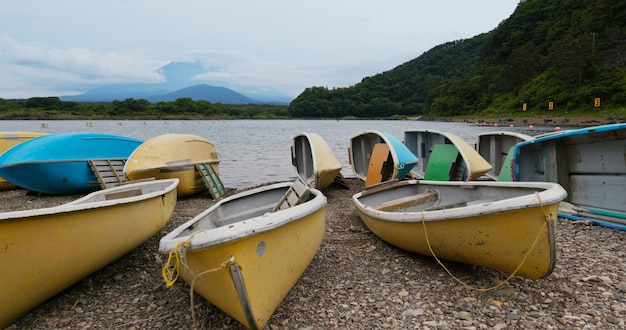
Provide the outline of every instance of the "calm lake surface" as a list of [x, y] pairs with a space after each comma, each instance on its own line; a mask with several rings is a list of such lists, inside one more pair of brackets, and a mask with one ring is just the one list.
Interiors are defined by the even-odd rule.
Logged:
[[431, 129], [449, 132], [464, 138], [470, 145], [475, 145], [477, 135], [482, 132], [508, 130], [533, 135], [553, 131], [552, 127], [535, 126], [533, 130], [526, 127], [498, 127], [449, 122], [408, 121], [392, 120], [217, 120], [195, 121], [145, 121], [141, 120], [117, 121], [110, 120], [96, 121], [65, 120], [59, 121], [24, 121], [0, 120], [0, 131], [31, 131], [51, 133], [74, 132], [99, 132], [124, 135], [144, 139], [167, 133], [182, 133], [198, 135], [214, 143], [220, 159], [220, 177], [227, 188], [244, 188], [270, 182], [294, 180], [297, 176], [294, 168], [291, 163], [291, 147], [294, 137], [304, 132], [318, 134], [325, 139], [343, 165], [342, 174], [346, 177], [354, 177], [348, 158], [348, 146], [351, 138], [367, 130], [387, 131], [402, 140], [405, 131], [417, 129]]

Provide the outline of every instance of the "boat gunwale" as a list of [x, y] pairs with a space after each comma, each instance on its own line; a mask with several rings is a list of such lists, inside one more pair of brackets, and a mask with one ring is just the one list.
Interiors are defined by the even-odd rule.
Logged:
[[544, 189], [536, 194], [529, 193], [525, 195], [477, 204], [438, 210], [412, 211], [408, 212], [394, 211], [390, 212], [378, 210], [359, 201], [360, 197], [386, 190], [383, 186], [372, 192], [365, 191], [352, 196], [353, 203], [360, 212], [371, 216], [380, 221], [403, 223], [418, 223], [424, 221], [438, 221], [461, 220], [465, 218], [511, 211], [520, 209], [541, 207], [558, 203], [567, 196], [566, 190], [557, 183], [545, 182], [514, 182], [472, 181], [467, 182], [461, 181], [439, 181], [417, 180], [406, 180], [395, 183], [394, 187], [424, 183], [428, 187], [434, 187], [438, 185], [451, 186], [481, 186], [522, 187]]
[[508, 131], [490, 131], [488, 132], [482, 132], [477, 134], [477, 141], [480, 141], [480, 137], [484, 137], [496, 135], [499, 136], [505, 136], [521, 138], [525, 140], [524, 142], [527, 141], [534, 139], [534, 137], [530, 135], [524, 133]]
[[4, 165], [0, 165], [0, 168], [8, 168], [17, 166], [34, 165], [42, 164], [73, 163], [87, 163], [91, 160], [103, 160], [122, 159], [126, 159], [126, 157], [100, 157], [96, 158], [74, 159], [58, 159], [30, 161], [26, 162], [6, 164]]
[[[167, 194], [173, 190], [175, 191], [179, 181], [176, 177], [171, 179], [156, 180], [143, 182], [130, 183], [115, 187], [99, 190], [88, 194], [75, 200], [57, 206], [35, 209], [4, 212], [0, 212], [0, 222], [5, 221], [19, 220], [27, 218], [90, 210], [99, 208], [131, 203], [150, 199]], [[121, 191], [137, 189], [151, 185], [164, 185], [163, 189], [158, 190], [147, 193], [134, 196], [84, 203], [86, 201], [98, 195], [105, 195]]]
[[178, 237], [182, 232], [197, 223], [203, 221], [206, 216], [218, 209], [221, 205], [237, 199], [272, 190], [291, 187], [292, 182], [282, 182], [251, 189], [219, 200], [206, 209], [161, 238], [159, 245], [159, 253], [166, 254], [174, 250], [179, 242], [189, 241], [187, 251], [199, 250], [247, 238], [253, 235], [273, 230], [293, 221], [301, 219], [322, 209], [326, 206], [327, 200], [325, 196], [319, 189], [309, 188], [313, 198], [303, 203], [281, 210], [270, 212], [233, 223], [228, 225], [206, 230], [202, 229], [194, 231], [189, 235]]
[[[56, 133], [40, 136], [24, 141], [13, 146], [5, 151], [0, 158], [0, 168], [5, 168], [24, 165], [44, 163], [69, 162], [79, 162], [91, 160], [112, 159], [127, 158], [132, 152], [123, 156], [107, 155], [92, 157], [85, 157], [81, 156], [76, 158], [68, 157], [68, 153], [64, 153], [60, 156], [56, 152], [53, 156], [49, 153], [44, 153], [45, 157], [30, 159], [23, 161], [16, 160], [15, 153], [21, 152], [25, 149], [33, 154], [41, 155], [41, 153], [35, 153], [32, 151], [39, 151], [43, 149], [49, 149], [51, 145], [56, 148], [69, 140], [80, 141], [81, 145], [94, 140], [121, 141], [125, 143], [136, 144], [135, 148], [142, 144], [143, 140], [129, 136], [103, 133], [72, 132], [74, 133]], [[66, 150], [66, 148], [62, 148], [59, 150]], [[122, 154], [116, 151], [115, 154]]]
[[318, 180], [318, 170], [319, 172], [317, 154], [314, 142], [312, 138], [313, 133], [302, 132], [294, 137], [292, 141], [293, 151], [294, 154], [292, 156], [295, 160], [298, 156], [298, 150], [302, 150], [296, 147], [296, 140], [301, 137], [305, 138], [311, 150], [311, 157], [313, 169], [312, 172], [312, 176], [308, 177], [305, 176], [305, 173], [301, 173], [295, 163], [293, 165], [298, 176], [303, 182], [307, 183], [312, 180], [315, 185]]
[[533, 138], [532, 140], [521, 142], [517, 144], [515, 149], [518, 150], [524, 146], [562, 138], [572, 137], [580, 135], [586, 135], [598, 133], [602, 133], [621, 130], [626, 130], [626, 123], [619, 123], [617, 124], [613, 124], [596, 126], [570, 130], [558, 132]]
[[[129, 170], [128, 173], [141, 173], [159, 170], [159, 171], [168, 170], [168, 172], [189, 171], [187, 170], [194, 169], [196, 165], [207, 164], [212, 165], [214, 164], [219, 165], [221, 159], [216, 159], [218, 160], [193, 162], [182, 164], [171, 165], [156, 167], [137, 169]], [[124, 171], [126, 174], [126, 164], [124, 167]]]

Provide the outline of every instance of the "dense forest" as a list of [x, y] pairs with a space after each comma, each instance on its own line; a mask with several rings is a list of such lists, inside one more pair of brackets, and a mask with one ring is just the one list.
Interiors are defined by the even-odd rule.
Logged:
[[449, 42], [435, 47], [416, 58], [388, 71], [364, 79], [353, 86], [343, 88], [309, 87], [287, 106], [279, 106], [252, 104], [244, 105], [230, 105], [182, 98], [172, 102], [151, 103], [143, 99], [129, 99], [107, 103], [88, 103], [64, 102], [55, 97], [38, 97], [25, 100], [0, 100], [0, 119], [141, 118], [145, 119], [170, 118], [190, 119], [201, 118], [402, 118], [410, 117], [437, 118], [457, 116], [499, 117], [513, 115], [572, 115], [576, 114], [591, 115], [600, 111], [618, 114], [621, 119], [626, 117], [626, 3], [622, 0], [521, 0], [513, 14], [492, 31], [468, 39]]
[[597, 109], [598, 105], [605, 109], [623, 109], [626, 105], [626, 24], [626, 2], [619, 0], [521, 0], [513, 14], [492, 31], [469, 39], [450, 42], [433, 48], [420, 56], [389, 71], [365, 78], [358, 84], [345, 88], [310, 87], [295, 99], [289, 107], [289, 115], [296, 117], [386, 117], [394, 115], [439, 117], [450, 116], [495, 116], [508, 115], [513, 112], [554, 113], [582, 112]]
[[56, 97], [35, 97], [24, 100], [6, 100], [0, 99], [0, 119], [18, 119], [22, 120], [35, 119], [136, 119], [260, 119], [287, 118], [287, 106], [262, 105], [258, 104], [236, 105], [216, 103], [188, 98], [180, 98], [175, 101], [151, 103], [144, 99], [129, 99], [107, 103], [84, 103], [63, 101]]

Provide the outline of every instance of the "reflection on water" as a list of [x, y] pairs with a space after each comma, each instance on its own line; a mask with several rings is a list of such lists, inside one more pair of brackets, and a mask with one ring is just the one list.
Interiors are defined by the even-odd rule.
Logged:
[[348, 158], [348, 147], [350, 138], [367, 130], [378, 130], [390, 132], [402, 140], [404, 131], [418, 129], [431, 129], [445, 131], [458, 135], [471, 144], [475, 144], [478, 133], [503, 130], [520, 132], [531, 135], [552, 131], [553, 127], [536, 127], [530, 131], [527, 127], [506, 127], [480, 126], [449, 122], [404, 121], [388, 120], [218, 120], [196, 121], [79, 121], [5, 121], [0, 121], [0, 131], [33, 131], [50, 133], [73, 132], [100, 132], [124, 135], [144, 139], [167, 133], [182, 133], [193, 134], [206, 138], [215, 144], [220, 160], [220, 177], [227, 188], [244, 188], [275, 181], [290, 181], [296, 178], [296, 173], [291, 163], [291, 148], [293, 137], [303, 132], [317, 133], [325, 139], [343, 166], [342, 173], [347, 177], [354, 177]]

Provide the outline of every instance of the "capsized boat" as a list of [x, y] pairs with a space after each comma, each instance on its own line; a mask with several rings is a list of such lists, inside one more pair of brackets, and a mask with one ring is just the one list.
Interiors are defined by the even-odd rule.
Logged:
[[69, 195], [86, 193], [101, 189], [101, 185], [89, 164], [89, 160], [125, 160], [141, 144], [142, 140], [125, 136], [101, 133], [59, 133], [38, 137], [21, 143], [9, 149], [0, 156], [0, 176], [19, 186], [32, 191], [50, 194]]
[[315, 133], [308, 133], [304, 132], [294, 137], [291, 150], [292, 156], [292, 163], [296, 170], [298, 177], [309, 186], [321, 190], [323, 190], [335, 182], [347, 187], [348, 183], [341, 173], [342, 165], [337, 158], [323, 137]]
[[[517, 132], [505, 131], [497, 131], [493, 132], [485, 132], [478, 134], [477, 139], [476, 149], [481, 156], [494, 167], [485, 174], [489, 179], [498, 180], [501, 176], [504, 180], [506, 177], [511, 178], [512, 175], [511, 170], [509, 153], [516, 144], [522, 142], [531, 140], [534, 138], [529, 135]], [[502, 169], [506, 172], [501, 173]]]
[[421, 159], [420, 163], [412, 169], [412, 173], [416, 178], [439, 181], [468, 181], [477, 180], [487, 172], [492, 169], [492, 165], [488, 162], [468, 143], [463, 139], [454, 134], [437, 130], [421, 129], [417, 129], [404, 132], [404, 142], [408, 149]]
[[[248, 190], [222, 199], [206, 210], [162, 238], [159, 249], [161, 253], [170, 254], [170, 259], [164, 271], [164, 278], [170, 287], [179, 275], [198, 293], [214, 305], [247, 327], [253, 329], [262, 329], [281, 302], [306, 269], [316, 254], [324, 237], [326, 197], [318, 190], [309, 187], [298, 180], [294, 183], [279, 183]], [[179, 267], [171, 267], [172, 259], [179, 260]]]
[[[0, 155], [10, 148], [18, 144], [23, 142], [40, 136], [47, 135], [47, 133], [37, 132], [0, 132]], [[17, 188], [17, 186], [0, 176], [0, 190], [5, 190]]]
[[577, 207], [576, 212], [572, 213], [571, 208], [563, 210], [563, 217], [576, 216], [575, 220], [589, 219], [603, 225], [607, 222], [622, 226], [626, 225], [626, 200], [624, 196], [624, 187], [626, 187], [626, 123], [622, 123], [569, 130], [555, 134], [545, 135], [516, 145], [513, 151], [514, 181], [557, 182], [569, 192], [566, 201]]
[[482, 266], [532, 279], [548, 276], [554, 269], [556, 256], [555, 233], [559, 203], [566, 195], [566, 191], [556, 183], [537, 182], [531, 183], [484, 181], [427, 181], [409, 180], [382, 184], [353, 195], [353, 202], [364, 224], [381, 239], [401, 249], [442, 259]]
[[125, 175], [131, 180], [135, 180], [151, 178], [161, 179], [168, 178], [178, 178], [180, 182], [177, 189], [179, 197], [184, 197], [207, 191], [207, 186], [202, 177], [201, 172], [197, 169], [196, 165], [203, 167], [211, 171], [213, 179], [219, 179], [219, 159], [214, 144], [205, 138], [190, 134], [162, 134], [146, 140], [131, 153], [123, 169]]
[[408, 175], [413, 167], [418, 163], [418, 159], [398, 138], [387, 132], [382, 131], [368, 130], [351, 138], [348, 151], [350, 163], [354, 173], [357, 177], [365, 181], [365, 187], [394, 179], [402, 180]]
[[170, 218], [175, 207], [177, 179], [133, 183], [97, 191], [69, 203], [53, 207], [0, 213], [0, 257], [4, 266], [0, 268], [0, 329], [54, 295], [131, 251], [159, 232]]

